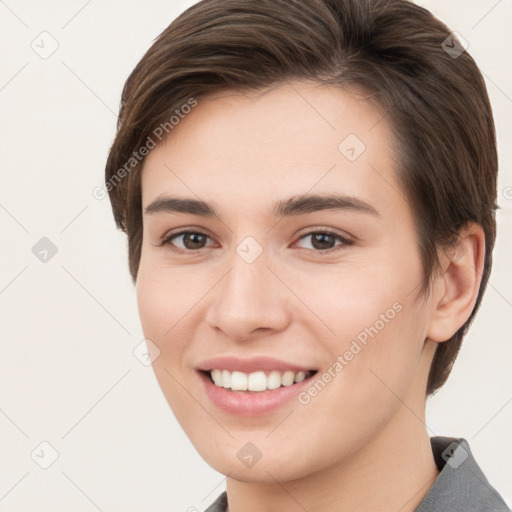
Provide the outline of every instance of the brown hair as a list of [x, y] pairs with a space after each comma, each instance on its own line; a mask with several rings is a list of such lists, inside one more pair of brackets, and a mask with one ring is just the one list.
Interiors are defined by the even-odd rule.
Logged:
[[203, 0], [185, 11], [162, 32], [129, 76], [123, 90], [117, 132], [106, 163], [106, 182], [116, 223], [128, 235], [129, 263], [132, 280], [136, 281], [141, 252], [142, 234], [142, 215], [140, 173], [150, 140], [154, 143], [154, 132], [163, 125], [166, 133], [171, 132], [170, 117], [183, 111], [185, 105], [219, 89], [256, 90], [285, 83], [289, 78], [342, 87], [356, 86], [371, 92], [387, 114], [400, 151], [398, 176], [415, 218], [424, 277], [421, 293], [429, 292], [432, 278], [439, 267], [437, 249], [451, 246], [463, 226], [471, 221], [481, 224], [485, 233], [485, 265], [476, 304], [469, 318], [451, 339], [438, 345], [430, 371], [426, 392], [431, 395], [447, 380], [463, 338], [479, 307], [490, 274], [496, 231], [495, 214], [497, 159], [494, 123], [484, 81], [473, 59], [450, 34], [450, 30], [427, 10], [404, 0]]

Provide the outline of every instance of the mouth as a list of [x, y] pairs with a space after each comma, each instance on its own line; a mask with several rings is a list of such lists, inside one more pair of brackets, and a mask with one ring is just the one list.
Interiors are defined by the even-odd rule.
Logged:
[[[206, 396], [213, 405], [234, 416], [259, 417], [278, 411], [287, 404], [292, 404], [302, 390], [310, 385], [314, 375], [318, 372], [318, 368], [313, 368], [281, 359], [265, 356], [259, 356], [248, 358], [225, 355], [202, 361], [196, 366], [197, 374], [200, 379], [202, 389]], [[304, 360], [308, 359], [305, 355]]]
[[207, 370], [199, 370], [214, 386], [235, 392], [258, 393], [275, 390], [284, 387], [289, 387], [302, 382], [314, 376], [318, 370], [299, 371], [261, 370], [249, 373], [241, 371], [232, 371], [224, 369], [214, 369]]
[[240, 371], [232, 371], [224, 369], [198, 370], [204, 392], [215, 406], [234, 416], [257, 417], [271, 414], [287, 404], [292, 404], [302, 390], [309, 385], [317, 370], [306, 371], [302, 370], [297, 371], [287, 370], [258, 370], [247, 373]]

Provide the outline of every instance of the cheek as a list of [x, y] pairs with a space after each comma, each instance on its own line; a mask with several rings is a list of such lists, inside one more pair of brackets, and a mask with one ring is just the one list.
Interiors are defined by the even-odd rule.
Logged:
[[[184, 357], [188, 344], [187, 340], [192, 338], [192, 326], [189, 322], [190, 312], [193, 308], [194, 297], [187, 298], [187, 290], [182, 282], [176, 277], [171, 280], [161, 278], [164, 272], [147, 272], [147, 266], [141, 264], [137, 281], [137, 303], [142, 329], [145, 337], [153, 342], [159, 348], [159, 353], [152, 363], [153, 370], [162, 391], [177, 420], [187, 432], [191, 428], [186, 422], [190, 415], [190, 397], [183, 386], [186, 379], [183, 371]], [[158, 268], [152, 265], [152, 269]]]
[[140, 269], [137, 282], [137, 304], [142, 327], [146, 337], [151, 339], [155, 342], [160, 341], [166, 330], [172, 327], [172, 323], [173, 318], [169, 317], [169, 312], [174, 310], [173, 305], [170, 301], [173, 297], [166, 292], [165, 288], [159, 285], [157, 281], [151, 276], [147, 275]]
[[144, 264], [142, 260], [137, 281], [137, 303], [140, 320], [144, 336], [156, 344], [160, 351], [159, 357], [152, 364], [159, 381], [164, 368], [174, 372], [182, 359], [181, 355], [186, 345], [187, 316], [187, 312], [193, 308], [193, 299], [176, 274], [172, 280], [165, 276], [165, 272], [148, 271], [148, 267], [154, 270], [158, 267]]
[[[344, 394], [357, 395], [359, 403], [375, 402], [378, 407], [386, 402], [386, 397], [393, 399], [393, 393], [404, 395], [415, 376], [425, 337], [427, 320], [425, 304], [416, 295], [417, 289], [410, 283], [418, 283], [421, 275], [419, 263], [408, 258], [402, 262], [398, 258], [386, 260], [382, 258], [380, 267], [378, 262], [370, 267], [351, 268], [351, 272], [343, 272], [313, 280], [305, 278], [300, 285], [318, 319], [310, 314], [310, 326], [315, 322], [320, 327], [316, 333], [324, 332], [321, 339], [331, 356], [331, 373], [342, 376], [332, 388], [338, 390], [338, 399]], [[321, 324], [329, 327], [329, 333]]]
[[148, 337], [154, 336], [156, 340], [173, 339], [178, 343], [179, 339], [174, 333], [186, 327], [188, 318], [194, 314], [194, 306], [207, 289], [207, 283], [202, 282], [197, 273], [183, 269], [177, 270], [170, 268], [159, 258], [153, 256], [143, 251], [140, 264], [136, 287], [138, 309], [144, 333]]
[[[410, 392], [415, 389], [422, 344], [421, 311], [412, 301], [404, 298], [399, 302], [379, 297], [372, 301], [366, 298], [363, 309], [358, 302], [358, 295], [352, 295], [351, 299], [338, 304], [339, 317], [331, 316], [331, 322], [338, 335], [323, 338], [334, 358], [317, 378], [322, 382], [313, 382], [303, 397], [303, 408], [297, 411], [296, 418], [303, 414], [307, 417], [308, 433], [319, 442], [318, 449], [323, 451], [323, 463], [334, 463], [341, 453], [347, 456], [379, 435], [404, 403], [414, 407]], [[324, 446], [318, 439], [322, 438], [333, 440]], [[297, 442], [309, 442], [306, 437]]]

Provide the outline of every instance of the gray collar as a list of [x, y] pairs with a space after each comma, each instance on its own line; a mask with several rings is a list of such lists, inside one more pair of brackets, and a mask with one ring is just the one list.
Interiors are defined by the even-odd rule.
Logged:
[[464, 438], [432, 437], [431, 442], [434, 458], [440, 473], [434, 484], [415, 511], [416, 512], [438, 512], [446, 510], [452, 512], [511, 512], [502, 498], [490, 484], [472, 455], [468, 442]]

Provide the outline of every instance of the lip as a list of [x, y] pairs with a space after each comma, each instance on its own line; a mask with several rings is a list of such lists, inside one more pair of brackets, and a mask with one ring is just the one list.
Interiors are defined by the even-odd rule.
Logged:
[[274, 370], [281, 371], [295, 371], [293, 372], [317, 370], [316, 368], [306, 367], [290, 363], [277, 359], [263, 356], [243, 359], [232, 356], [225, 356], [208, 359], [201, 362], [197, 367], [198, 370], [205, 371], [216, 369], [234, 371], [240, 371], [246, 373], [250, 373], [258, 371], [270, 371]]
[[215, 405], [224, 411], [235, 415], [249, 417], [259, 416], [271, 413], [290, 401], [298, 395], [304, 387], [309, 385], [315, 374], [298, 383], [295, 383], [290, 386], [281, 386], [280, 388], [258, 392], [234, 391], [224, 388], [220, 388], [213, 383], [205, 370], [198, 370], [197, 373], [201, 381], [202, 386], [206, 394]]
[[216, 386], [209, 377], [208, 372], [213, 369], [233, 371], [240, 371], [248, 374], [257, 371], [269, 372], [275, 370], [283, 372], [288, 371], [301, 372], [319, 371], [318, 369], [284, 361], [276, 358], [261, 356], [243, 359], [235, 356], [221, 356], [202, 361], [196, 368], [204, 391], [213, 404], [224, 411], [238, 416], [253, 417], [271, 413], [295, 398], [305, 387], [309, 385], [314, 374], [299, 383], [295, 383], [290, 386], [282, 386], [276, 389], [258, 392], [236, 391]]

